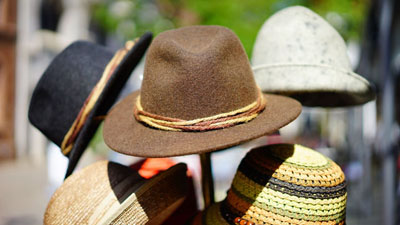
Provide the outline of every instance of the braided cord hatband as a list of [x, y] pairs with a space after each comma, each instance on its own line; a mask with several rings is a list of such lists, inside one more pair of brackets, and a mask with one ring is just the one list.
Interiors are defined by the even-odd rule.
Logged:
[[126, 42], [125, 46], [116, 52], [113, 57], [107, 65], [99, 81], [94, 87], [89, 95], [85, 101], [78, 115], [70, 128], [66, 134], [61, 145], [61, 150], [64, 155], [68, 155], [73, 147], [76, 139], [87, 119], [94, 106], [114, 71], [124, 58], [127, 53], [131, 50], [138, 40], [138, 39]]
[[266, 105], [266, 101], [260, 90], [258, 97], [256, 101], [242, 108], [232, 111], [208, 117], [201, 118], [192, 120], [186, 120], [162, 116], [158, 115], [148, 112], [144, 111], [141, 104], [140, 95], [137, 98], [134, 113], [136, 120], [143, 122], [152, 127], [157, 128], [162, 130], [173, 131], [204, 131], [220, 129], [230, 127], [241, 123], [245, 123], [253, 119], [258, 116], [260, 112], [264, 110]]

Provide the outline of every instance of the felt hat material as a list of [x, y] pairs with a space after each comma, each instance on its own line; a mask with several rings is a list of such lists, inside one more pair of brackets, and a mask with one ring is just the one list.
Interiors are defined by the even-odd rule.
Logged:
[[265, 93], [275, 93], [287, 95], [295, 98], [306, 106], [324, 106], [329, 107], [359, 105], [374, 99], [375, 95], [371, 86], [367, 80], [352, 71], [345, 42], [336, 30], [321, 17], [307, 8], [300, 6], [286, 8], [276, 13], [267, 20], [259, 31], [253, 50], [252, 65], [256, 82]]
[[106, 119], [103, 132], [105, 142], [111, 149], [124, 154], [147, 157], [160, 157], [175, 156], [208, 152], [226, 148], [273, 132], [295, 119], [301, 111], [301, 105], [293, 99], [281, 96], [271, 95], [263, 95], [266, 100], [266, 107], [253, 120], [227, 128], [208, 131], [180, 132], [160, 130], [136, 120], [133, 113], [137, 98], [139, 94], [143, 109], [153, 114], [187, 120], [192, 120], [228, 112], [248, 105], [256, 100], [259, 94], [247, 56], [239, 39], [231, 30], [218, 26], [192, 26], [164, 32], [157, 36], [149, 48], [146, 58], [142, 89], [129, 95], [112, 109]]
[[[100, 79], [107, 65], [113, 56], [113, 52], [108, 49], [98, 45], [84, 41], [78, 41], [73, 43], [55, 57], [42, 76], [34, 90], [32, 96], [28, 116], [31, 123], [43, 133], [46, 137], [59, 146], [60, 146], [66, 134], [69, 130], [92, 90]], [[152, 37], [152, 33], [145, 33], [138, 41], [130, 51], [125, 56], [115, 70], [106, 84], [87, 119], [82, 129], [76, 139], [75, 144], [68, 155], [69, 161], [67, 176], [72, 173], [78, 161], [98, 127], [100, 121], [93, 119], [97, 116], [103, 116], [114, 103], [119, 93], [129, 77], [131, 73], [139, 62], [150, 44]]]
[[[345, 224], [346, 201], [347, 197], [345, 176], [339, 166], [331, 160], [319, 153], [313, 150], [300, 145], [283, 144], [258, 147], [250, 151], [241, 162], [225, 200], [213, 205], [195, 217], [192, 223], [196, 225], [205, 224], [304, 224]], [[239, 223], [240, 219], [244, 223]]]
[[186, 164], [178, 164], [159, 174], [152, 178], [147, 180], [142, 177], [134, 170], [130, 168], [116, 163], [105, 161], [100, 161], [82, 169], [69, 177], [65, 181], [56, 191], [52, 197], [47, 207], [44, 217], [44, 224], [48, 225], [53, 224], [135, 224], [139, 225], [150, 224], [155, 225], [160, 224], [180, 206], [186, 196], [187, 188]]

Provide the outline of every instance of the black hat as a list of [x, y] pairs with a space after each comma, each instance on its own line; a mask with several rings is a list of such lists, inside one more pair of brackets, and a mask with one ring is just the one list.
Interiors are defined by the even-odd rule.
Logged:
[[35, 89], [32, 96], [28, 115], [30, 122], [44, 134], [49, 139], [60, 147], [65, 137], [70, 130], [78, 116], [80, 116], [89, 99], [93, 95], [93, 90], [102, 78], [105, 70], [109, 67], [111, 68], [104, 87], [96, 90], [99, 95], [95, 101], [75, 138], [71, 150], [63, 153], [69, 158], [69, 162], [66, 177], [72, 173], [92, 137], [100, 124], [100, 120], [95, 119], [99, 116], [105, 115], [117, 98], [122, 88], [128, 79], [131, 73], [142, 58], [151, 42], [152, 34], [148, 32], [141, 37], [130, 50], [124, 49], [127, 51], [119, 63], [109, 65], [110, 61], [113, 60], [114, 53], [108, 49], [96, 44], [84, 41], [78, 41], [73, 43], [55, 57], [42, 76]]

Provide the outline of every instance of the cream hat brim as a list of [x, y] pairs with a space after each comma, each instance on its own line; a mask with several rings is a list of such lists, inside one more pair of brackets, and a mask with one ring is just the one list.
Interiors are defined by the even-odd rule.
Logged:
[[279, 64], [273, 65], [261, 65], [253, 67], [255, 79], [257, 83], [264, 93], [271, 93], [287, 95], [300, 101], [305, 106], [335, 107], [357, 105], [363, 104], [375, 98], [375, 94], [372, 87], [366, 79], [351, 71], [346, 71], [333, 67], [325, 65], [299, 64]]

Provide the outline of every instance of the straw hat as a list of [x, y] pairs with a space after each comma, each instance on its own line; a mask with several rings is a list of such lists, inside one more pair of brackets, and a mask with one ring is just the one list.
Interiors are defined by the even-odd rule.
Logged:
[[301, 111], [301, 105], [296, 101], [288, 97], [272, 95], [263, 95], [256, 86], [248, 59], [241, 43], [236, 35], [229, 29], [218, 26], [192, 26], [164, 32], [157, 36], [150, 46], [146, 59], [142, 89], [128, 96], [114, 107], [108, 115], [105, 121], [103, 133], [105, 142], [111, 149], [124, 154], [147, 157], [158, 157], [175, 156], [208, 152], [226, 148], [273, 132], [295, 119]]
[[202, 213], [197, 215], [192, 223], [196, 225], [203, 224], [242, 224], [252, 225], [257, 224], [344, 224], [345, 220], [346, 202], [347, 197], [345, 176], [339, 166], [329, 159], [315, 151], [299, 145], [283, 144], [272, 145], [260, 147], [252, 150], [247, 154], [240, 164], [226, 199], [222, 202], [213, 205]]
[[28, 117], [31, 123], [37, 128], [49, 139], [61, 148], [64, 155], [70, 158], [66, 176], [72, 173], [77, 163], [95, 132], [101, 120], [99, 116], [105, 115], [116, 99], [131, 73], [139, 62], [150, 44], [152, 37], [152, 33], [146, 33], [141, 38], [115, 53], [99, 45], [84, 41], [78, 41], [73, 43], [55, 57], [42, 76], [33, 92], [30, 104]]
[[44, 224], [48, 225], [53, 224], [134, 224], [138, 225], [147, 224], [157, 225], [162, 223], [183, 201], [186, 195], [187, 189], [186, 165], [182, 164], [178, 164], [148, 180], [141, 177], [137, 172], [125, 166], [115, 163], [106, 161], [102, 161], [93, 164], [83, 169], [67, 178], [64, 183], [53, 195], [47, 207], [44, 217]]
[[269, 18], [264, 24], [258, 34], [253, 51], [252, 61], [256, 82], [265, 93], [275, 93], [284, 94], [295, 98], [307, 106], [327, 106], [327, 107], [356, 105], [365, 103], [376, 97], [368, 81], [352, 71], [345, 43], [336, 30], [317, 14], [306, 8], [299, 6], [294, 6], [281, 10]]

